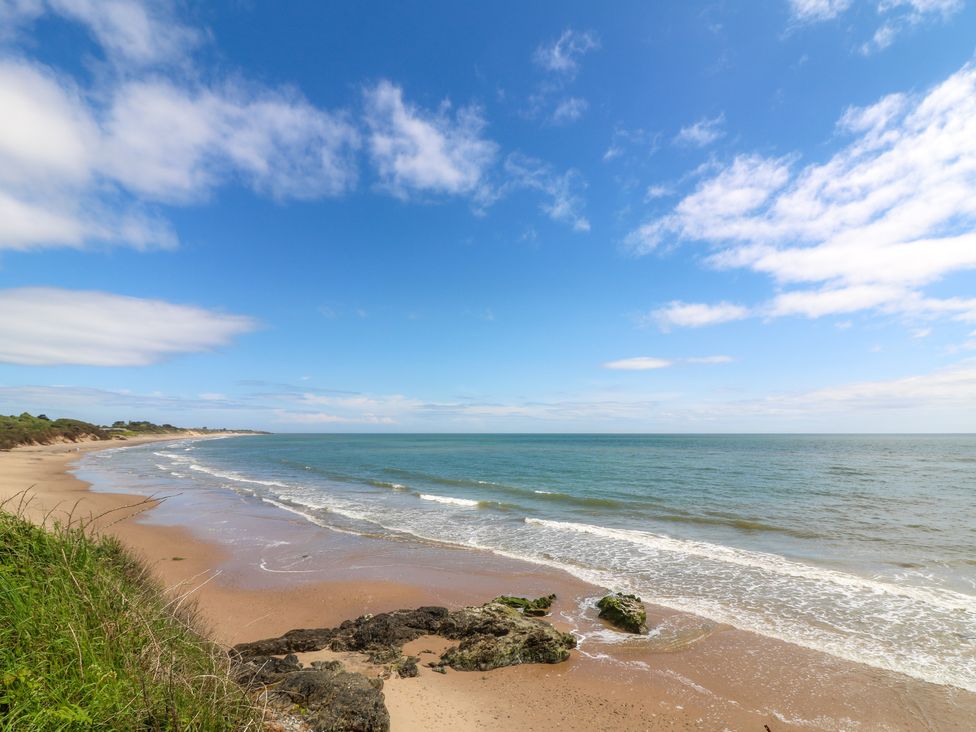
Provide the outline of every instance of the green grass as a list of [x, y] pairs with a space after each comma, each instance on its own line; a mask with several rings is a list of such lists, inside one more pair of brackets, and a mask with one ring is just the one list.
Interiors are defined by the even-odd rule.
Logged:
[[81, 526], [59, 526], [47, 531], [0, 509], [0, 730], [57, 732], [83, 730], [155, 731], [200, 730], [257, 730], [259, 714], [244, 693], [230, 678], [227, 654], [203, 636], [198, 627], [193, 607], [167, 599], [144, 565], [132, 557], [113, 537], [92, 538]]

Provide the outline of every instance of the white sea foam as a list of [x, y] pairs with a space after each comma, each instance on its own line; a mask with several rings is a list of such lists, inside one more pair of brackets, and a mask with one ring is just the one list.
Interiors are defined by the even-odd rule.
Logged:
[[654, 533], [526, 517], [524, 522], [553, 529], [588, 534], [635, 544], [655, 550], [705, 558], [752, 568], [760, 568], [773, 573], [805, 578], [880, 593], [903, 596], [949, 610], [961, 610], [976, 614], [976, 597], [949, 590], [897, 585], [791, 561], [774, 554], [745, 550], [704, 542], [677, 539]]
[[271, 487], [275, 487], [288, 488], [287, 484], [277, 481], [262, 480], [244, 477], [237, 473], [215, 470], [195, 463], [188, 466], [192, 470], [204, 473], [218, 478], [241, 483], [261, 485]]
[[424, 500], [436, 502], [444, 504], [460, 506], [470, 508], [478, 508], [479, 502], [474, 500], [452, 497], [427, 494], [421, 494], [419, 497]]

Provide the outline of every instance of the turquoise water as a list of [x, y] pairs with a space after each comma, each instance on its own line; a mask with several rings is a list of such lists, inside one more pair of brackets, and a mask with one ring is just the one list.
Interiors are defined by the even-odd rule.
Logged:
[[177, 482], [182, 490], [223, 489], [281, 506], [321, 525], [370, 535], [387, 534], [475, 547], [560, 568], [600, 586], [639, 593], [645, 600], [925, 680], [976, 690], [976, 436], [787, 436], [271, 435], [144, 446], [95, 454], [84, 468], [105, 475], [124, 473], [130, 482]]

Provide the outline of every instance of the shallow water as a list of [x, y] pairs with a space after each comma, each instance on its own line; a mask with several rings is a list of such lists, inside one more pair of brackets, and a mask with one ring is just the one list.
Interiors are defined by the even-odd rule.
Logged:
[[976, 690], [976, 438], [970, 436], [590, 436], [274, 435], [150, 445], [95, 453], [82, 464], [83, 477], [93, 482], [149, 491], [227, 490], [278, 505], [319, 524], [357, 533], [471, 546], [560, 568], [597, 585], [640, 593], [647, 601], [932, 682]]

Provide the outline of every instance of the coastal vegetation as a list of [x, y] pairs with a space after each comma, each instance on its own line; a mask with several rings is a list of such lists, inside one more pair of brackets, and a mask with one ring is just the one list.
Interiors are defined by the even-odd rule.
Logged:
[[43, 414], [35, 416], [23, 411], [20, 415], [0, 415], [0, 451], [23, 445], [42, 445], [60, 442], [75, 442], [86, 440], [124, 439], [137, 436], [178, 434], [216, 434], [235, 433], [262, 434], [252, 430], [231, 430], [223, 428], [183, 428], [168, 424], [157, 424], [147, 421], [116, 421], [110, 426], [101, 426], [80, 420], [66, 418], [52, 419]]
[[79, 420], [62, 418], [53, 420], [42, 414], [35, 417], [25, 412], [17, 416], [8, 416], [0, 415], [0, 449], [9, 449], [18, 445], [49, 444], [60, 441], [73, 442], [84, 439], [105, 440], [111, 437], [105, 429], [93, 424]]
[[41, 528], [5, 511], [0, 514], [0, 728], [20, 731], [143, 730], [147, 732], [258, 729], [260, 716], [243, 690], [232, 680], [228, 655], [200, 632], [193, 605], [165, 595], [146, 567], [134, 558], [112, 537], [93, 536], [78, 525]]

